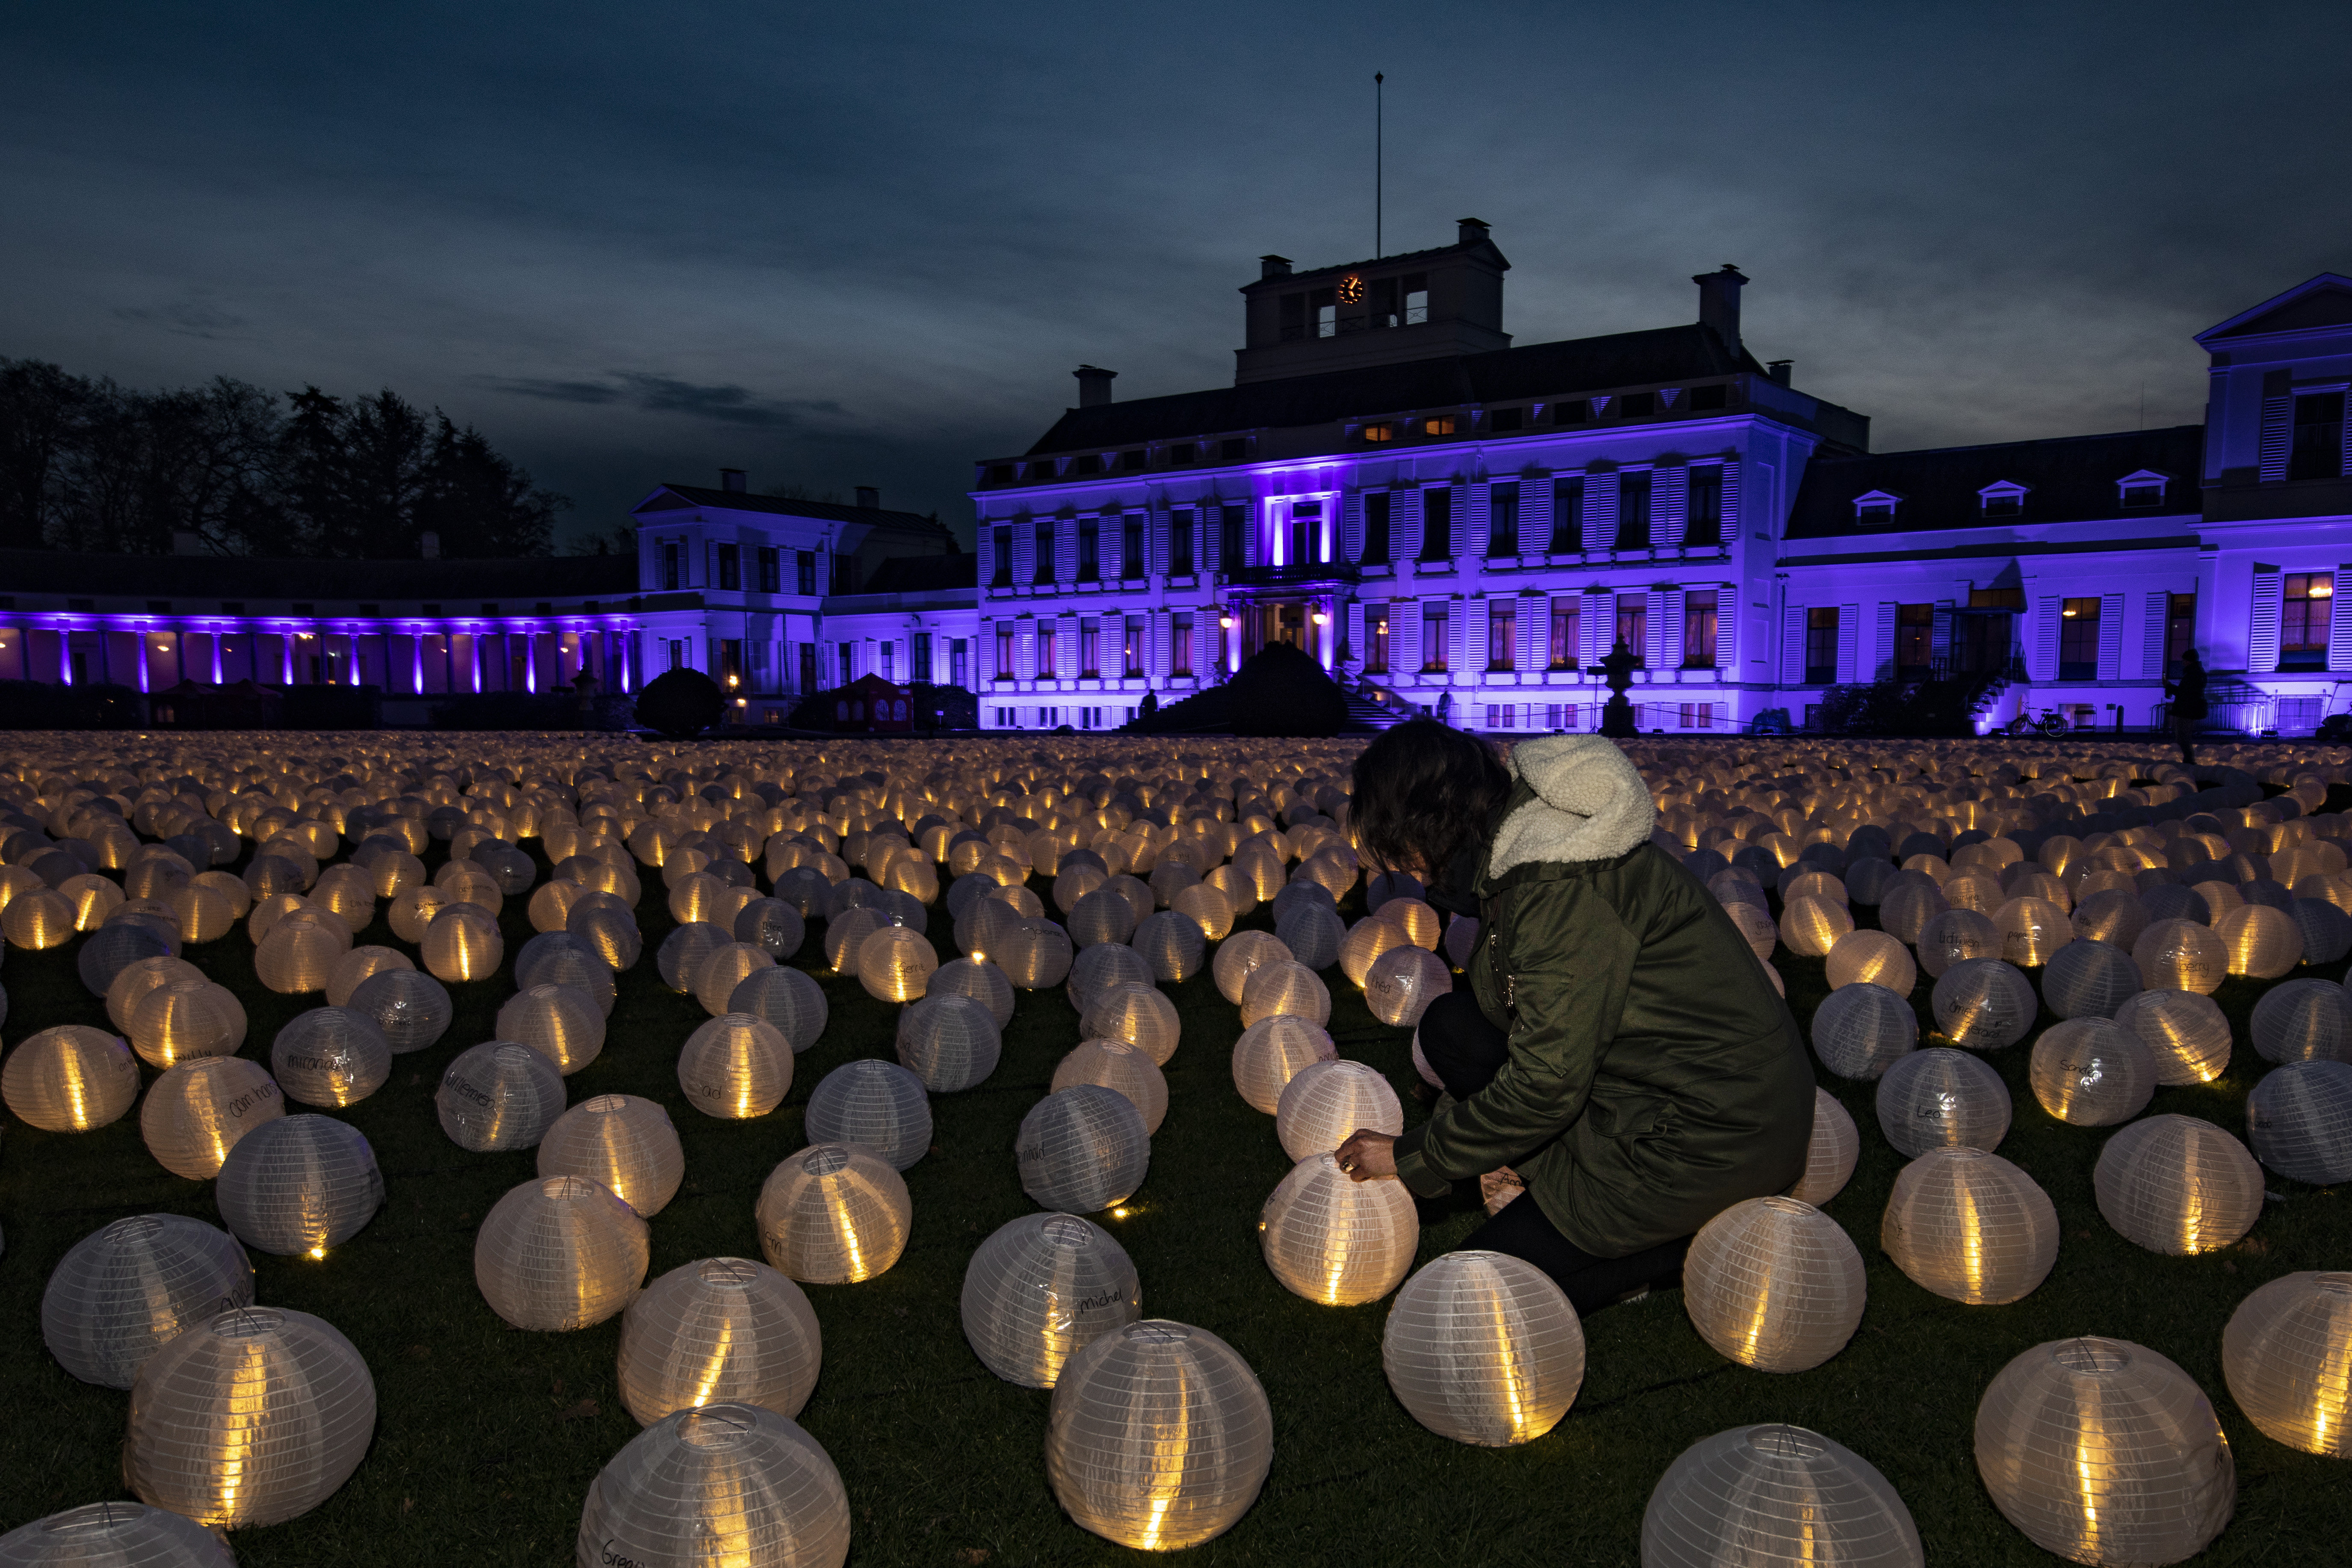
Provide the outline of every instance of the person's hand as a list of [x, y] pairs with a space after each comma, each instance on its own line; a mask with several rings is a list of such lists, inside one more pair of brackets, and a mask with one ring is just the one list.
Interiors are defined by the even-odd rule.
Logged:
[[1358, 1182], [1395, 1177], [1397, 1171], [1393, 1152], [1394, 1137], [1370, 1130], [1358, 1130], [1344, 1142], [1335, 1154], [1340, 1170]]

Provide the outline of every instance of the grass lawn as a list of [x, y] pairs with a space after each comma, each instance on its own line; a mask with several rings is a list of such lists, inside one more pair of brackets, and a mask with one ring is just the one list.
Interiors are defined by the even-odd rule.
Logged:
[[[1379, 1351], [1389, 1303], [1327, 1310], [1285, 1292], [1258, 1256], [1256, 1211], [1288, 1168], [1269, 1118], [1241, 1100], [1228, 1069], [1240, 1019], [1205, 973], [1171, 990], [1184, 1025], [1148, 1179], [1115, 1231], [1139, 1268], [1145, 1312], [1208, 1327], [1248, 1359], [1272, 1401], [1276, 1458], [1262, 1499], [1231, 1532], [1192, 1552], [1201, 1563], [1282, 1568], [1633, 1563], [1649, 1490], [1684, 1447], [1727, 1426], [1779, 1420], [1817, 1428], [1877, 1465], [1909, 1504], [1932, 1563], [1990, 1564], [2052, 1562], [1995, 1512], [1975, 1472], [1970, 1433], [1979, 1394], [2004, 1363], [2040, 1342], [2092, 1332], [2143, 1342], [2181, 1364], [2213, 1400], [2236, 1456], [2237, 1518], [2200, 1562], [2340, 1563], [2352, 1546], [2352, 1468], [2279, 1447], [2240, 1416], [2220, 1373], [2222, 1325], [2250, 1289], [2284, 1272], [2352, 1265], [2352, 1219], [2338, 1194], [2283, 1183], [2245, 1243], [2197, 1258], [2158, 1258], [2122, 1239], [2096, 1213], [2090, 1178], [2105, 1133], [2063, 1125], [2039, 1109], [2026, 1083], [2027, 1044], [1990, 1056], [2015, 1099], [2014, 1126], [2000, 1150], [2049, 1191], [2065, 1228], [2057, 1267], [2041, 1289], [2011, 1307], [1964, 1308], [1912, 1285], [1877, 1247], [1879, 1219], [1901, 1160], [1877, 1130], [1871, 1085], [1830, 1083], [1864, 1133], [1860, 1168], [1828, 1208], [1868, 1263], [1869, 1306], [1852, 1344], [1817, 1371], [1780, 1376], [1728, 1364], [1697, 1337], [1673, 1290], [1588, 1320], [1588, 1373], [1575, 1406], [1549, 1436], [1507, 1452], [1458, 1447], [1419, 1427], [1388, 1393]], [[352, 1338], [374, 1373], [381, 1409], [373, 1447], [348, 1485], [310, 1516], [233, 1537], [241, 1562], [260, 1566], [570, 1563], [583, 1500], [594, 1473], [639, 1429], [616, 1397], [617, 1320], [569, 1335], [510, 1330], [481, 1300], [470, 1266], [476, 1228], [497, 1197], [534, 1173], [533, 1153], [467, 1154], [440, 1132], [431, 1097], [445, 1065], [491, 1030], [511, 977], [455, 987], [456, 1022], [432, 1050], [395, 1058], [392, 1081], [342, 1115], [370, 1138], [385, 1175], [387, 1207], [323, 1261], [254, 1255], [258, 1301], [320, 1314]], [[863, 1285], [806, 1288], [824, 1327], [824, 1373], [800, 1419], [840, 1467], [853, 1510], [856, 1563], [1071, 1565], [1142, 1560], [1072, 1525], [1046, 1489], [1042, 1444], [1049, 1396], [991, 1376], [962, 1340], [957, 1309], [967, 1258], [997, 1225], [1032, 1210], [1011, 1155], [1016, 1127], [1078, 1035], [1076, 1015], [1061, 992], [1022, 993], [998, 1071], [978, 1089], [935, 1099], [937, 1147], [906, 1174], [915, 1210], [911, 1244], [897, 1267]], [[0, 1528], [124, 1491], [120, 1454], [129, 1395], [68, 1377], [41, 1344], [37, 1306], [51, 1269], [73, 1242], [123, 1215], [174, 1211], [219, 1224], [209, 1185], [169, 1175], [145, 1152], [134, 1111], [98, 1132], [66, 1137], [10, 1121], [0, 1146]], [[897, 1009], [828, 978], [831, 1020], [779, 1110], [751, 1122], [715, 1121], [687, 1105], [673, 1064], [702, 1009], [661, 986], [651, 954], [671, 926], [656, 871], [639, 910], [646, 956], [624, 976], [603, 1057], [567, 1082], [572, 1101], [619, 1090], [662, 1102], [684, 1139], [686, 1184], [651, 1225], [655, 1275], [707, 1255], [760, 1257], [752, 1205], [762, 1179], [803, 1141], [801, 1110], [824, 1072], [856, 1057], [890, 1057]], [[5, 956], [8, 1043], [55, 1024], [106, 1022], [77, 979], [73, 945]], [[2231, 980], [2217, 996], [2240, 1036], [2231, 1072], [2205, 1087], [2158, 1089], [2150, 1112], [2186, 1111], [2242, 1133], [2243, 1096], [2263, 1068], [2243, 1035], [2259, 984]], [[244, 1055], [264, 1061], [278, 1028], [321, 998], [278, 996], [258, 986], [243, 928], [184, 955], [242, 998], [251, 1021]], [[1333, 1038], [1409, 1090], [1408, 1031], [1381, 1026], [1335, 966]], [[1801, 1022], [1827, 992], [1820, 961], [1777, 955]], [[1423, 1261], [1459, 1241], [1480, 1215], [1430, 1215]], [[518, 895], [502, 916], [509, 956], [532, 934]], [[795, 962], [822, 972], [821, 923]], [[404, 948], [381, 917], [358, 941]], [[930, 924], [943, 957], [955, 956], [943, 908]], [[1925, 977], [1913, 998], [1929, 1029]]]

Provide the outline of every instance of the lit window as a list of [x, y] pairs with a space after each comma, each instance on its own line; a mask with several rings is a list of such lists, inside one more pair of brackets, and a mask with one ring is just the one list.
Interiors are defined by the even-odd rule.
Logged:
[[2058, 678], [2063, 680], [2096, 679], [2102, 602], [2098, 597], [2071, 597], [2062, 600], [2062, 625], [2060, 630], [2060, 661]]
[[1391, 423], [1381, 422], [1366, 425], [1361, 431], [1362, 439], [1369, 443], [1388, 443], [1395, 440], [1397, 433], [1395, 426]]
[[1432, 437], [1451, 437], [1456, 433], [1456, 418], [1451, 415], [1427, 416], [1422, 422], [1423, 434]]
[[2284, 579], [2280, 635], [2280, 651], [2282, 666], [2299, 664], [2315, 666], [2325, 661], [2332, 616], [2333, 573], [2288, 574]]

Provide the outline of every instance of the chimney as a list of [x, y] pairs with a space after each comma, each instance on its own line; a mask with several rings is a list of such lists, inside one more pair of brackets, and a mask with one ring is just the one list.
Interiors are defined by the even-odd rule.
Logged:
[[178, 530], [172, 533], [173, 553], [180, 555], [194, 555], [202, 553], [200, 536], [194, 531]]
[[721, 487], [724, 491], [733, 493], [747, 493], [748, 484], [746, 471], [739, 468], [722, 468], [720, 472]]
[[1465, 217], [1457, 220], [1458, 230], [1457, 244], [1465, 246], [1486, 240], [1489, 236], [1490, 226], [1484, 221], [1474, 217]]
[[1780, 359], [1767, 363], [1767, 372], [1769, 379], [1775, 384], [1783, 386], [1788, 386], [1791, 384], [1792, 360]]
[[1700, 289], [1700, 324], [1712, 328], [1735, 360], [1741, 352], [1739, 290], [1748, 280], [1733, 264], [1725, 264], [1718, 271], [1692, 277]]
[[1108, 405], [1112, 400], [1111, 382], [1118, 373], [1083, 363], [1073, 374], [1080, 383], [1080, 408]]
[[880, 506], [878, 487], [859, 486], [855, 488], [856, 505], [863, 509], [878, 510]]
[[1290, 258], [1277, 255], [1268, 254], [1261, 257], [1262, 270], [1261, 275], [1262, 279], [1291, 276], [1292, 265]]
[[421, 558], [428, 560], [439, 559], [440, 553], [440, 542], [437, 531], [426, 531], [420, 534], [420, 547]]

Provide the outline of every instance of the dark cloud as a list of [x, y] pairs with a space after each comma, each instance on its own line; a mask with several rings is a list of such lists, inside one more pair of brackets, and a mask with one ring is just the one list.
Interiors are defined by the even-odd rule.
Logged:
[[624, 395], [621, 387], [603, 383], [525, 377], [477, 376], [475, 384], [511, 395], [553, 402], [583, 405], [605, 405], [620, 401]]
[[842, 414], [841, 405], [830, 400], [762, 398], [740, 384], [700, 385], [672, 377], [633, 372], [618, 378], [637, 405], [649, 411], [678, 414], [729, 424], [772, 429], [802, 428], [813, 416]]
[[117, 306], [111, 313], [116, 320], [149, 324], [173, 334], [209, 339], [227, 337], [246, 324], [246, 318], [219, 310], [199, 298], [191, 297], [160, 306], [147, 307]]

